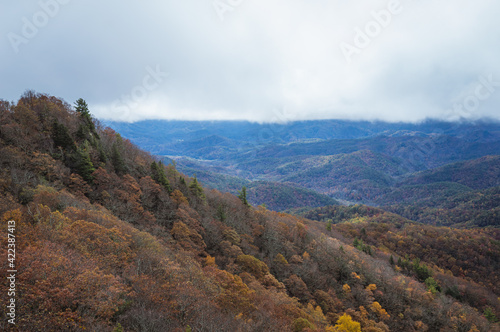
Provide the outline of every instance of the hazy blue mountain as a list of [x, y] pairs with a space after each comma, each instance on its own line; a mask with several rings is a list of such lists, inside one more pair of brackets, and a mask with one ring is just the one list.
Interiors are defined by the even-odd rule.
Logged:
[[381, 206], [409, 204], [426, 206], [434, 201], [442, 201], [455, 196], [500, 185], [500, 122], [452, 123], [430, 121], [418, 124], [326, 120], [293, 122], [281, 124], [265, 124], [231, 121], [194, 122], [184, 121], [144, 121], [130, 124], [115, 122], [106, 123], [139, 146], [165, 159], [175, 159], [180, 170], [191, 175], [196, 174], [202, 183], [212, 188], [237, 193], [243, 185], [249, 188], [250, 200], [253, 204], [266, 203], [270, 208], [278, 210], [304, 206], [318, 206], [330, 198]]

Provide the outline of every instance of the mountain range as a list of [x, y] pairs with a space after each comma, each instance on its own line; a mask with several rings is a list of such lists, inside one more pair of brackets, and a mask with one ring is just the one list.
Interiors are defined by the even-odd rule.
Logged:
[[[10, 280], [0, 284], [0, 299], [7, 309], [0, 311], [0, 331], [175, 331], [377, 332], [400, 331], [499, 331], [500, 233], [498, 223], [497, 155], [491, 152], [497, 142], [493, 125], [484, 124], [479, 135], [476, 125], [436, 136], [425, 133], [400, 134], [402, 129], [390, 134], [353, 138], [338, 139], [305, 137], [303, 141], [262, 144], [257, 148], [239, 149], [205, 131], [207, 139], [194, 137], [195, 142], [210, 142], [196, 150], [210, 155], [216, 150], [225, 157], [219, 159], [154, 155], [140, 148], [123, 135], [95, 119], [83, 98], [73, 105], [53, 96], [27, 91], [16, 103], [0, 100], [0, 231], [5, 255], [0, 266]], [[416, 164], [405, 163], [403, 157], [413, 150], [401, 145], [428, 141], [461, 142], [462, 146], [438, 145]], [[326, 193], [320, 193], [322, 173], [343, 184]], [[237, 195], [202, 186], [202, 177], [214, 185], [231, 185]], [[190, 144], [181, 133], [190, 129], [179, 125], [174, 131], [184, 145]], [[181, 171], [182, 162], [198, 174], [190, 177]], [[365, 135], [371, 124], [363, 124], [356, 130]], [[306, 123], [290, 126], [312, 128], [317, 125]], [[264, 201], [258, 206], [252, 206], [250, 199]], [[352, 203], [366, 201], [380, 206]], [[314, 184], [307, 189], [303, 178]], [[235, 128], [224, 129], [236, 135]]]
[[[115, 122], [107, 123], [143, 148], [163, 158], [167, 163], [174, 160], [179, 169], [192, 176], [196, 175], [200, 181], [209, 187], [237, 194], [243, 185], [249, 188], [249, 201], [255, 205], [266, 204], [269, 208], [280, 211], [295, 208], [322, 206], [328, 197], [344, 204], [367, 204], [401, 211], [401, 204], [416, 210], [435, 208], [440, 201], [459, 199], [465, 195], [500, 186], [500, 124], [492, 121], [451, 123], [429, 121], [418, 124], [403, 123], [355, 122], [335, 120], [320, 121], [307, 121], [278, 124], [262, 124], [242, 122], [205, 122], [147, 121], [131, 124]], [[282, 200], [283, 193], [294, 199]], [[480, 211], [495, 215], [494, 211]], [[490, 199], [495, 202], [496, 196]]]

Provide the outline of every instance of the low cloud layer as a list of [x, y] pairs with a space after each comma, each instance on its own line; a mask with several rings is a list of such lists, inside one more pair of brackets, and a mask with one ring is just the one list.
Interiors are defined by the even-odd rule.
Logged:
[[1, 98], [14, 101], [27, 89], [59, 96], [71, 102], [81, 97], [88, 101], [94, 114], [99, 118], [128, 121], [147, 119], [188, 119], [192, 120], [237, 119], [265, 122], [331, 118], [400, 121], [418, 121], [429, 117], [449, 120], [491, 118], [500, 119], [500, 22], [500, 2], [491, 0], [466, 1], [462, 0], [341, 1], [265, 0], [117, 1], [42, 0], [28, 3], [16, 1], [3, 4], [4, 14], [0, 24], [0, 78]]

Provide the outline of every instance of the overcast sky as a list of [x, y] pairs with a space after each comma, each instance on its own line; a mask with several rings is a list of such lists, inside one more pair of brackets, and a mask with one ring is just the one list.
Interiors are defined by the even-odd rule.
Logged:
[[401, 121], [417, 121], [430, 117], [450, 120], [489, 117], [500, 119], [500, 1], [490, 0], [384, 0], [177, 0], [132, 1], [128, 0], [44, 0], [40, 1], [3, 1], [0, 25], [0, 98], [15, 102], [27, 88], [57, 96], [71, 103], [81, 97], [87, 100], [97, 118], [131, 121], [146, 119], [242, 119], [261, 122], [332, 118]]

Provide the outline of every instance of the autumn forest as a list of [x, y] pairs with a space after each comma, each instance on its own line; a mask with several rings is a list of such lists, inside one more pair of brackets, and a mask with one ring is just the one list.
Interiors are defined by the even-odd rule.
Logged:
[[[322, 198], [325, 206], [284, 212], [273, 211], [265, 205], [252, 206], [241, 191], [239, 196], [204, 187], [197, 177], [184, 175], [177, 166], [142, 150], [115, 131], [96, 120], [84, 99], [68, 102], [50, 95], [26, 91], [16, 103], [0, 100], [0, 230], [2, 246], [0, 297], [2, 304], [0, 331], [174, 331], [316, 331], [375, 332], [398, 331], [499, 331], [500, 303], [500, 230], [498, 226], [498, 187], [471, 192], [451, 209], [443, 203], [422, 206], [399, 204], [380, 208], [361, 204], [347, 205], [331, 204], [334, 200]], [[6, 306], [13, 297], [9, 295], [7, 248], [9, 243], [9, 221], [15, 221], [16, 250], [15, 324], [10, 323]], [[476, 206], [486, 201], [491, 207], [475, 214]], [[461, 227], [454, 227], [454, 218], [460, 219]], [[433, 222], [420, 222], [431, 217]], [[256, 186], [251, 194], [259, 194]]]

